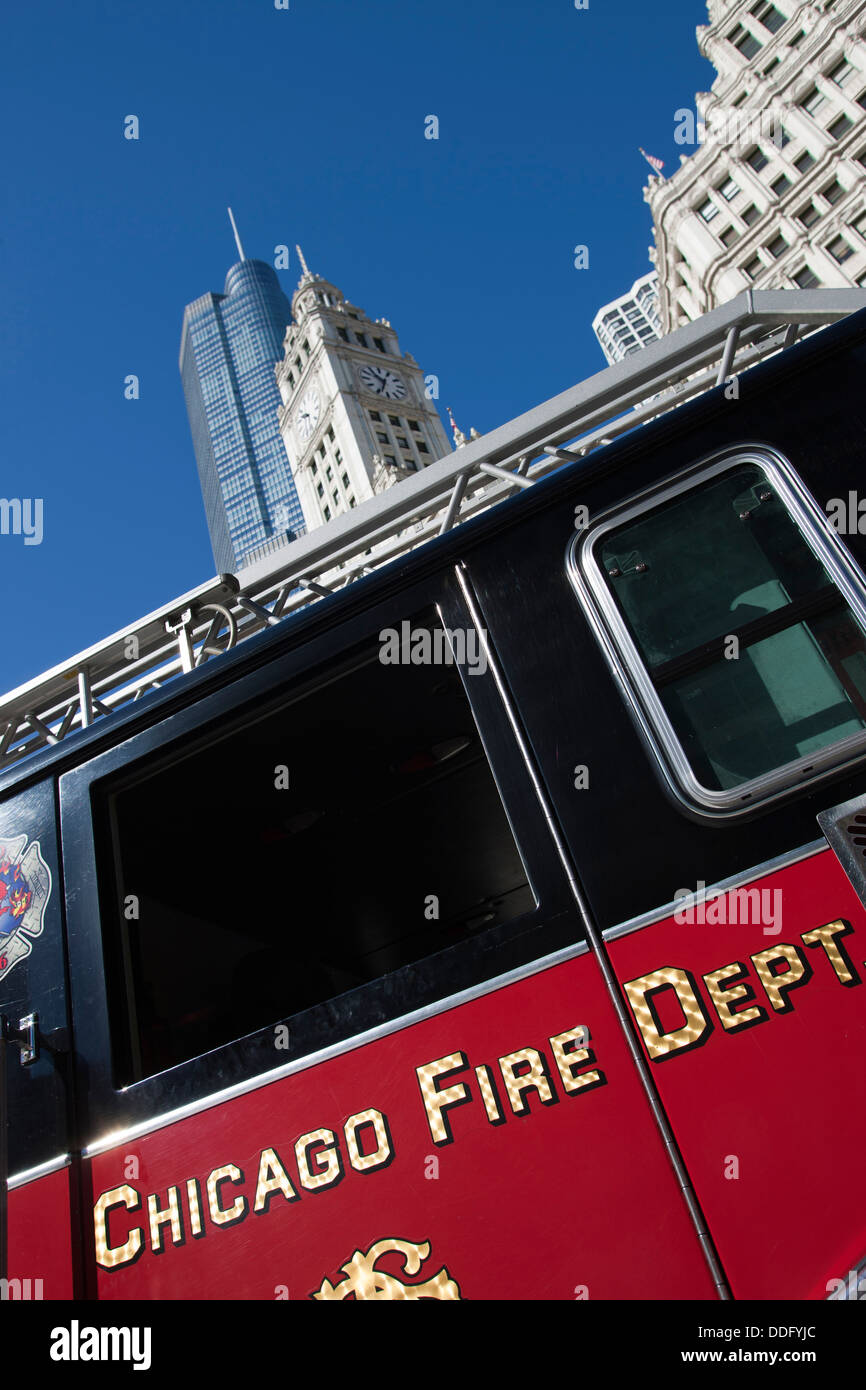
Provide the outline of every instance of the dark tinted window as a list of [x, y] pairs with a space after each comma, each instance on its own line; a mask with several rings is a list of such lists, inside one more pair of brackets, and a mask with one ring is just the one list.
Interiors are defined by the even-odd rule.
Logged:
[[599, 548], [611, 593], [644, 662], [662, 706], [701, 784], [715, 790], [730, 789], [866, 729], [866, 640], [842, 596], [760, 467], [749, 465], [732, 470], [610, 532]]
[[[382, 664], [377, 643], [282, 707], [102, 795], [103, 921], [108, 959], [114, 966], [114, 1020], [118, 1074], [123, 1082], [147, 1076], [374, 980], [536, 907], [459, 675], [453, 664]], [[411, 627], [431, 634], [431, 646], [444, 635], [432, 614]], [[463, 670], [481, 666], [470, 647]]]

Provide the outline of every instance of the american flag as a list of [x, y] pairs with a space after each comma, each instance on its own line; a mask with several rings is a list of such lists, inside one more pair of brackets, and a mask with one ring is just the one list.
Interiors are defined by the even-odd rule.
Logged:
[[647, 153], [642, 147], [638, 147], [640, 152], [656, 173], [660, 174], [664, 166], [664, 161]]

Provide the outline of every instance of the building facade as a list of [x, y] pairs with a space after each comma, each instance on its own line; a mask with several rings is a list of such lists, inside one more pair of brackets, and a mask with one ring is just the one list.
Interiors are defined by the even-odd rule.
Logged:
[[288, 541], [304, 531], [303, 515], [276, 419], [281, 399], [273, 376], [292, 311], [273, 268], [263, 261], [243, 259], [229, 269], [223, 294], [207, 293], [185, 307], [180, 354], [180, 369], [214, 558], [218, 572], [233, 572], [241, 567], [249, 553], [264, 542], [281, 536]]
[[698, 47], [718, 71], [710, 92], [696, 95], [696, 111], [676, 111], [674, 139], [684, 147], [680, 166], [668, 180], [652, 175], [643, 193], [653, 215], [655, 244], [649, 253], [658, 273], [661, 320], [665, 333], [734, 297], [745, 288], [849, 287], [866, 284], [866, 0], [832, 0], [811, 4], [778, 0], [708, 0], [710, 24], [697, 28]]
[[651, 272], [636, 280], [627, 294], [601, 307], [593, 320], [593, 329], [609, 364], [613, 364], [640, 350], [649, 342], [659, 339], [662, 335], [658, 301], [658, 280], [655, 272]]
[[320, 526], [452, 451], [420, 368], [411, 354], [401, 352], [396, 332], [386, 319], [372, 320], [329, 281], [309, 272], [302, 260], [304, 272], [292, 301], [292, 318], [285, 335], [283, 359], [275, 372], [281, 400], [279, 426], [308, 531]]

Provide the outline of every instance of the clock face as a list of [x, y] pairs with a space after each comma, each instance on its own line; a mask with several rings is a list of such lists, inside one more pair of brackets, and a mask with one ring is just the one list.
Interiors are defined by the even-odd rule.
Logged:
[[306, 393], [300, 403], [295, 423], [297, 432], [300, 438], [305, 441], [309, 439], [315, 430], [320, 414], [320, 401], [317, 391], [311, 388]]
[[360, 379], [365, 388], [374, 394], [379, 395], [390, 400], [401, 400], [407, 396], [407, 388], [401, 377], [391, 369], [372, 366], [364, 366], [359, 373]]

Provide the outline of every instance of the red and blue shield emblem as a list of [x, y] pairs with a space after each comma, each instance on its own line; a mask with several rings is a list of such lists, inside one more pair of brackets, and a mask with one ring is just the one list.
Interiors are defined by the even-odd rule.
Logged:
[[51, 893], [51, 871], [42, 856], [39, 841], [28, 843], [28, 837], [23, 835], [0, 840], [0, 980], [32, 951], [31, 941], [42, 933], [45, 910]]

